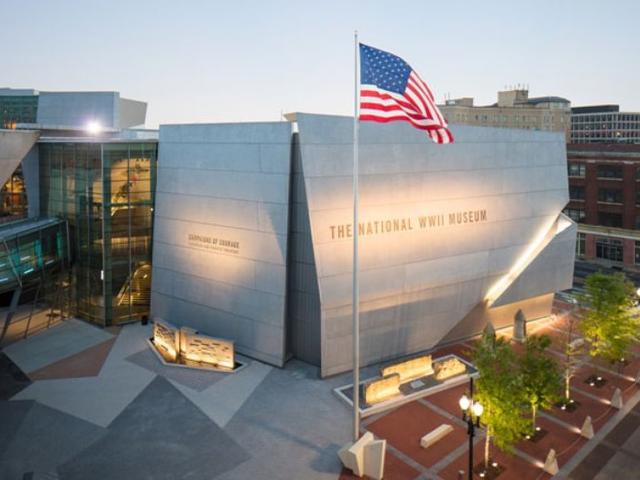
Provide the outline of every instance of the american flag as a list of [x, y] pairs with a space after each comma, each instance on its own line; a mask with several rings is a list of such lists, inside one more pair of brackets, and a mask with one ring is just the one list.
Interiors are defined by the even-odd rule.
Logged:
[[359, 43], [361, 71], [360, 80], [360, 120], [386, 123], [393, 121], [407, 121], [417, 128], [426, 131], [433, 141], [439, 144], [451, 143], [455, 140], [447, 127], [447, 123], [435, 103], [434, 97], [429, 87], [407, 63], [399, 57], [384, 51]]

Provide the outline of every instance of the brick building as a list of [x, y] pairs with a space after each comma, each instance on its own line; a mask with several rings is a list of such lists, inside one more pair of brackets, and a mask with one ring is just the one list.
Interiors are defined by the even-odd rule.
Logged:
[[578, 223], [577, 256], [582, 259], [629, 267], [640, 266], [640, 145], [618, 144], [568, 144], [567, 148], [570, 201], [564, 212]]

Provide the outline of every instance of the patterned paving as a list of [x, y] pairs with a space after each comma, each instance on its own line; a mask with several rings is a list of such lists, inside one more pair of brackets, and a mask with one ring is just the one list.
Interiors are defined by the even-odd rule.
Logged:
[[0, 400], [7, 400], [15, 395], [28, 386], [31, 382], [28, 378], [13, 361], [3, 353], [0, 353]]
[[247, 460], [250, 455], [227, 434], [212, 422], [181, 394], [165, 378], [157, 377], [145, 389], [109, 426], [106, 434], [100, 440], [62, 464], [58, 469], [61, 478], [71, 480], [84, 480], [90, 478], [100, 478], [104, 480], [143, 479], [171, 480], [176, 478], [191, 479], [213, 478]]
[[80, 352], [57, 361], [29, 373], [29, 378], [33, 380], [46, 380], [72, 378], [93, 377], [98, 375], [107, 358], [117, 337], [112, 338]]
[[23, 474], [28, 472], [55, 473], [57, 466], [78, 453], [106, 434], [106, 430], [72, 416], [31, 401], [31, 406], [23, 417], [10, 442], [0, 458], [0, 478], [15, 479], [22, 478]]
[[[538, 442], [523, 441], [517, 444], [513, 455], [506, 455], [493, 447], [490, 456], [507, 469], [499, 476], [501, 480], [537, 480], [551, 477], [541, 469], [551, 447], [557, 452], [558, 463], [565, 478], [580, 480], [631, 478], [640, 468], [640, 388], [634, 381], [633, 369], [639, 364], [637, 352], [627, 367], [618, 372], [616, 368], [591, 361], [578, 372], [572, 384], [572, 396], [582, 404], [577, 411], [571, 413], [555, 408], [540, 415], [538, 425], [549, 433]], [[459, 418], [458, 400], [468, 386], [459, 386], [430, 396], [378, 416], [372, 421], [365, 421], [364, 429], [388, 441], [385, 478], [405, 478], [406, 467], [418, 472], [413, 479], [459, 479], [459, 471], [468, 469], [468, 438], [463, 424]], [[443, 423], [452, 424], [454, 431], [427, 451], [419, 446], [420, 437]], [[545, 322], [532, 326], [529, 333], [550, 334], [554, 340], [554, 348], [559, 347], [563, 335], [563, 319], [561, 315], [555, 323]], [[628, 415], [610, 406], [610, 400], [615, 388], [621, 388], [626, 405], [636, 405], [637, 413], [633, 411]], [[592, 417], [595, 433], [606, 436], [589, 441], [579, 436], [579, 431], [587, 414]], [[606, 379], [608, 384], [598, 389], [585, 384], [584, 379], [595, 371]], [[483, 459], [484, 435], [481, 430], [474, 447], [475, 465]], [[460, 352], [470, 349], [471, 343], [446, 348], [447, 354], [452, 348]], [[340, 477], [345, 479], [356, 478], [344, 469]], [[559, 351], [549, 353], [557, 359]], [[510, 332], [500, 332], [508, 336]]]
[[[109, 332], [71, 325], [46, 332], [55, 347], [47, 346], [43, 336], [12, 345], [11, 356], [0, 356], [0, 479], [34, 478], [85, 479], [195, 479], [244, 480], [248, 478], [291, 479], [318, 479], [355, 478], [340, 467], [336, 451], [350, 439], [351, 412], [333, 394], [332, 389], [349, 381], [349, 374], [319, 381], [316, 368], [294, 360], [281, 370], [246, 358], [248, 366], [232, 375], [166, 367], [147, 348], [150, 326], [132, 325]], [[549, 477], [540, 468], [549, 448], [555, 448], [564, 478], [585, 479], [629, 478], [627, 472], [640, 470], [640, 390], [634, 382], [633, 371], [640, 363], [640, 348], [629, 366], [620, 373], [603, 365], [586, 366], [573, 383], [573, 394], [582, 404], [580, 411], [572, 414], [555, 409], [541, 414], [538, 424], [550, 433], [538, 443], [521, 442], [512, 457], [492, 449], [492, 456], [508, 469], [499, 479], [536, 480]], [[459, 470], [467, 468], [468, 443], [464, 426], [458, 416], [457, 400], [466, 387], [461, 385], [365, 420], [363, 428], [388, 441], [385, 479], [457, 479]], [[453, 425], [455, 431], [428, 451], [419, 447], [419, 437], [444, 422]], [[597, 439], [588, 442], [576, 433], [586, 414], [593, 416]], [[622, 388], [630, 413], [619, 412], [607, 404], [615, 387]], [[608, 386], [596, 390], [580, 380], [596, 368], [607, 378]], [[555, 325], [541, 324], [533, 329], [560, 337], [561, 319]], [[469, 351], [470, 343], [444, 348], [434, 356]], [[482, 432], [474, 449], [478, 463], [482, 457]], [[26, 376], [17, 364], [30, 369]]]
[[87, 349], [112, 338], [112, 334], [82, 321], [75, 319], [70, 319], [55, 327], [44, 331], [26, 339], [8, 346], [4, 348], [4, 353], [24, 372], [28, 374], [34, 371]]
[[193, 390], [201, 392], [209, 387], [218, 381], [222, 380], [227, 374], [215, 372], [208, 372], [201, 370], [182, 368], [178, 368], [162, 364], [154, 353], [150, 349], [146, 348], [141, 351], [130, 356], [126, 360], [147, 370]]
[[23, 400], [35, 400], [42, 404], [103, 427], [107, 427], [155, 377], [155, 374], [126, 361], [125, 357], [145, 348], [144, 338], [149, 334], [149, 326], [132, 325], [121, 331], [111, 349], [97, 377], [71, 378], [35, 381], [13, 398]]

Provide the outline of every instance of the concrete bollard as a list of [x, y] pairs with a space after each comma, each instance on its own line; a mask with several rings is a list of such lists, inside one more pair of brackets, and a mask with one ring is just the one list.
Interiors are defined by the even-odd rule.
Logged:
[[594, 434], [593, 426], [592, 424], [592, 420], [590, 416], [587, 416], [582, 426], [580, 433], [581, 436], [585, 438], [589, 439], [593, 438]]
[[620, 389], [621, 388], [616, 388], [612, 397], [611, 402], [611, 406], [617, 409], [621, 409], [623, 406], [622, 393]]
[[559, 469], [556, 456], [556, 453], [554, 449], [550, 449], [545, 462], [544, 467], [544, 471], [551, 475], [555, 475], [558, 473]]
[[526, 319], [524, 314], [520, 308], [515, 315], [513, 331], [513, 339], [520, 343], [524, 343], [526, 339], [527, 335], [526, 330]]
[[484, 334], [495, 337], [496, 335], [495, 327], [494, 327], [493, 323], [489, 320], [486, 325], [483, 331]]

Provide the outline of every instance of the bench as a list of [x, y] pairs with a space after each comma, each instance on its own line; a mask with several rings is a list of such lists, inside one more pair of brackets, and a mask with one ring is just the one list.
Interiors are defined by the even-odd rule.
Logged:
[[421, 438], [420, 443], [421, 447], [426, 449], [434, 444], [453, 431], [453, 427], [448, 424], [443, 424], [438, 427]]

